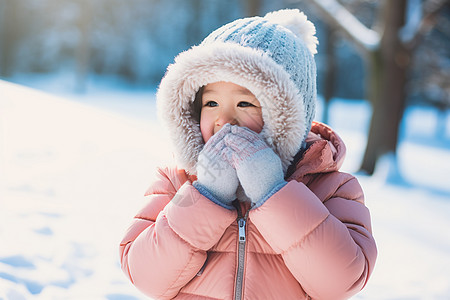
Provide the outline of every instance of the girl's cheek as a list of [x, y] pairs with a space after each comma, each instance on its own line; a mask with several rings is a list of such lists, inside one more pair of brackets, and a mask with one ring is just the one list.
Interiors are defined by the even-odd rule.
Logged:
[[253, 131], [257, 133], [259, 133], [262, 131], [264, 123], [262, 117], [262, 115], [260, 111], [254, 111], [250, 113], [246, 113], [244, 118], [242, 119], [245, 120], [241, 126], [243, 126], [247, 127]]
[[200, 120], [200, 129], [203, 139], [205, 143], [211, 138], [214, 133], [214, 122], [211, 121], [210, 118], [211, 119], [209, 115], [205, 113], [206, 114], [202, 114]]

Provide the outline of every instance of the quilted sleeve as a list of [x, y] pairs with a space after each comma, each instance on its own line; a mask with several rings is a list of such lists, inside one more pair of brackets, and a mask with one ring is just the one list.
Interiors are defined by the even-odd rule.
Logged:
[[262, 206], [252, 211], [250, 217], [260, 232], [273, 249], [282, 256], [286, 265], [303, 288], [312, 299], [347, 299], [362, 289], [366, 283], [373, 269], [377, 254], [376, 245], [371, 232], [371, 223], [369, 211], [364, 203], [362, 190], [355, 177], [345, 177], [326, 199], [320, 199], [303, 183], [292, 181], [272, 197]]
[[148, 296], [159, 299], [170, 299], [176, 296], [181, 288], [187, 284], [200, 270], [206, 259], [206, 251], [216, 244], [228, 226], [233, 222], [236, 217], [234, 212], [218, 206], [203, 196], [194, 188], [184, 172], [175, 171], [170, 169], [159, 169], [157, 179], [147, 192], [148, 203], [136, 216], [120, 244], [120, 255], [122, 269], [136, 287]]

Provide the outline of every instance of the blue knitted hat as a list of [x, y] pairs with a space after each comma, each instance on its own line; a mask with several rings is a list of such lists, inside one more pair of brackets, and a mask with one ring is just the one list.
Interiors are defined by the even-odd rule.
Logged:
[[261, 103], [264, 126], [261, 133], [266, 141], [280, 157], [285, 171], [300, 148], [310, 129], [315, 114], [316, 92], [316, 68], [313, 56], [316, 52], [317, 39], [314, 26], [303, 13], [296, 9], [271, 12], [264, 17], [255, 17], [240, 19], [225, 25], [214, 31], [200, 44], [178, 55], [169, 67], [158, 89], [157, 100], [159, 115], [168, 126], [175, 147], [176, 155], [182, 167], [194, 173], [198, 155], [204, 144], [198, 122], [192, 115], [192, 104], [199, 89], [209, 83], [225, 81], [240, 85], [251, 91]]

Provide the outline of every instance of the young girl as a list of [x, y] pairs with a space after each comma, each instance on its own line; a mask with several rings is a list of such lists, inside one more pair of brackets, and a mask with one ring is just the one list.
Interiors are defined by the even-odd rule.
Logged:
[[177, 151], [178, 167], [159, 168], [157, 179], [146, 192], [148, 202], [137, 215], [120, 245], [122, 269], [137, 288], [153, 299], [346, 299], [361, 290], [367, 282], [375, 263], [377, 252], [372, 234], [369, 211], [365, 206], [361, 187], [353, 176], [339, 172], [345, 155], [345, 146], [337, 134], [324, 124], [313, 122], [316, 97], [316, 69], [313, 57], [317, 42], [314, 25], [299, 10], [282, 10], [265, 16], [237, 20], [214, 31], [200, 45], [178, 55], [161, 82], [157, 95], [158, 109], [169, 129]]

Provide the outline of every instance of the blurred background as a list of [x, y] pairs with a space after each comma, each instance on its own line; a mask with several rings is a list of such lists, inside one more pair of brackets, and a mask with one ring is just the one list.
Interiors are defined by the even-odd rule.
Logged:
[[317, 117], [325, 122], [329, 122], [327, 104], [334, 98], [369, 100], [373, 109], [373, 117], [370, 125], [368, 147], [360, 169], [372, 175], [378, 157], [389, 152], [395, 153], [403, 113], [412, 103], [432, 107], [436, 114], [435, 134], [448, 140], [447, 114], [450, 101], [450, 8], [447, 0], [403, 0], [393, 1], [347, 0], [339, 1], [253, 0], [239, 1], [193, 0], [181, 1], [137, 0], [124, 1], [116, 0], [41, 0], [1, 0], [0, 8], [0, 77], [6, 80], [40, 87], [35, 78], [65, 77], [56, 91], [77, 94], [88, 93], [92, 78], [112, 78], [126, 82], [137, 88], [156, 88], [168, 65], [178, 53], [198, 43], [214, 29], [237, 18], [258, 15], [282, 8], [301, 8], [316, 25], [320, 43], [316, 57], [318, 68], [318, 92], [324, 101], [324, 111]]
[[168, 152], [164, 146], [167, 137], [161, 134], [155, 111], [155, 92], [166, 69], [177, 54], [197, 44], [215, 29], [238, 18], [257, 15], [284, 8], [299, 8], [316, 25], [319, 44], [316, 56], [319, 104], [316, 119], [331, 125], [343, 138], [347, 146], [347, 160], [342, 170], [356, 174], [366, 191], [367, 203], [372, 213], [380, 255], [372, 281], [356, 299], [449, 299], [450, 291], [450, 185], [448, 179], [450, 166], [450, 1], [438, 0], [241, 0], [127, 0], [0, 0], [0, 213], [0, 299], [143, 299], [120, 272], [116, 250], [122, 234], [134, 214], [142, 205], [141, 196], [150, 181], [152, 170]]

